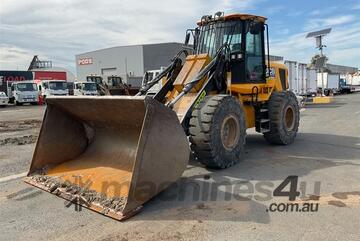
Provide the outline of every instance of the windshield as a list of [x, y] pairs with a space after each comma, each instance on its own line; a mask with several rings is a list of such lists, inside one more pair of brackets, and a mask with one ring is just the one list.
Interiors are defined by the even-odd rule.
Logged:
[[96, 83], [84, 83], [83, 88], [85, 91], [95, 91], [97, 90]]
[[122, 84], [122, 80], [121, 77], [113, 76], [112, 77], [108, 77], [108, 81], [114, 86], [118, 86], [118, 85]]
[[199, 42], [197, 49], [198, 54], [204, 53], [208, 53], [210, 56], [214, 56], [219, 48], [225, 43], [228, 43], [231, 51], [237, 51], [241, 50], [242, 34], [242, 27], [240, 21], [229, 21], [227, 22], [221, 22], [211, 23], [200, 27], [200, 31]]
[[37, 89], [37, 87], [35, 83], [17, 83], [16, 85], [16, 89], [19, 91], [36, 91]]
[[49, 89], [54, 90], [66, 90], [67, 88], [67, 83], [65, 82], [49, 82]]
[[95, 82], [97, 84], [102, 84], [102, 77], [94, 76], [87, 76], [87, 81], [90, 82]]

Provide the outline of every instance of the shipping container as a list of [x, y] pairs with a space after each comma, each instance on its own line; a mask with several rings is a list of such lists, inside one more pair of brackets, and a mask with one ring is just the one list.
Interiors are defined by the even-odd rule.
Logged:
[[289, 75], [289, 89], [298, 95], [307, 95], [307, 88], [308, 90], [307, 83], [307, 65], [293, 61], [285, 61], [285, 65], [288, 67]]
[[346, 77], [346, 81], [347, 85], [349, 85], [360, 86], [360, 72], [353, 74], [347, 74]]
[[347, 93], [360, 91], [360, 72], [356, 72], [358, 73], [351, 74], [347, 74], [343, 76], [344, 82], [341, 88], [341, 91]]
[[[325, 72], [323, 73], [318, 73], [317, 76], [317, 86], [318, 88], [322, 88], [322, 82], [323, 80], [324, 89], [326, 90], [330, 90], [334, 93], [335, 93], [339, 92], [340, 82], [340, 75], [338, 74], [334, 74]], [[323, 78], [322, 76], [323, 74]]]
[[298, 91], [300, 95], [306, 95], [307, 93], [307, 84], [306, 86], [307, 80], [307, 64], [299, 63], [298, 64], [298, 69], [297, 67], [298, 72], [297, 76], [298, 80]]
[[45, 80], [67, 80], [67, 76], [66, 72], [62, 71], [34, 71], [34, 79]]
[[310, 70], [307, 70], [307, 77], [306, 82], [307, 90], [306, 88], [307, 95], [309, 95], [316, 94], [317, 90], [317, 74], [316, 70], [312, 69], [308, 69]]
[[29, 80], [33, 80], [33, 73], [30, 71], [0, 71], [0, 91], [4, 92], [9, 96], [10, 87], [12, 82], [19, 81]]

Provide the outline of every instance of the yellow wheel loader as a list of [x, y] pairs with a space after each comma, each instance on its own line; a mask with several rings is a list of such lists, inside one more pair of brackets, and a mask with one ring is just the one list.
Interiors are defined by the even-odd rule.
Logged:
[[[265, 53], [269, 56], [268, 31], [265, 17], [243, 14], [224, 15], [220, 12], [213, 15], [205, 16], [197, 23], [198, 27], [186, 33], [186, 44], [192, 34], [194, 41], [190, 55], [186, 49], [178, 53], [167, 68], [154, 79], [141, 88], [137, 96], [63, 97], [47, 97], [47, 108], [26, 182], [66, 199], [119, 220], [130, 217], [138, 212], [143, 204], [173, 183], [181, 176], [187, 165], [191, 151], [197, 160], [207, 167], [217, 169], [227, 168], [239, 162], [243, 157], [247, 128], [255, 128], [269, 143], [285, 145], [292, 143], [297, 133], [299, 124], [299, 109], [296, 96], [288, 90], [287, 70], [284, 64], [270, 62]], [[146, 95], [147, 91], [159, 81], [163, 81], [163, 87], [153, 96]]]

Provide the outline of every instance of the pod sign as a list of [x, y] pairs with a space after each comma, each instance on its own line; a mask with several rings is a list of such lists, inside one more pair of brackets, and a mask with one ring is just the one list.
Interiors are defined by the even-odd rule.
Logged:
[[79, 65], [88, 65], [93, 64], [93, 59], [91, 58], [81, 58], [83, 59], [79, 59], [78, 62]]

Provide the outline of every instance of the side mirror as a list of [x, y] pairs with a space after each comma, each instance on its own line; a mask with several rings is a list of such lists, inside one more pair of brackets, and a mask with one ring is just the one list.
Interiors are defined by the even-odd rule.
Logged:
[[261, 22], [257, 21], [252, 21], [254, 22], [250, 22], [249, 25], [249, 30], [251, 34], [256, 35], [260, 33], [263, 29], [263, 24]]
[[189, 43], [190, 37], [190, 33], [189, 31], [186, 35], [184, 43], [186, 45], [190, 44]]

